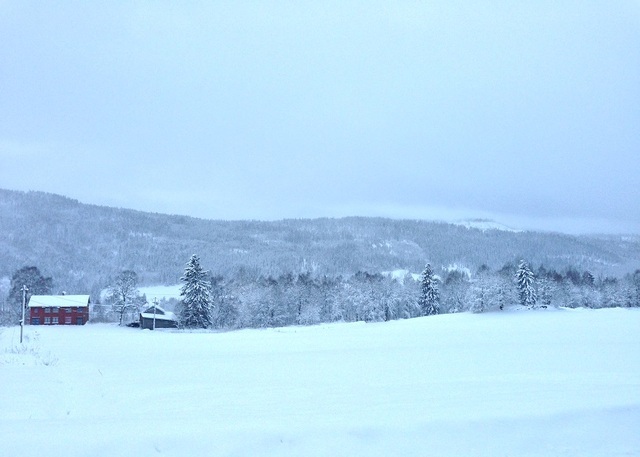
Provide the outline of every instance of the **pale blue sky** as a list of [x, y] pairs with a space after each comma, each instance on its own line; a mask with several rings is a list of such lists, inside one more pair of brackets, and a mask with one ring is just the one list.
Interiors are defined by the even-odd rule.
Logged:
[[54, 192], [92, 203], [218, 219], [263, 219], [357, 215], [428, 219], [493, 218], [512, 227], [582, 232], [640, 232], [640, 1], [479, 1], [191, 2], [140, 1], [136, 2], [0, 1], [0, 188]]

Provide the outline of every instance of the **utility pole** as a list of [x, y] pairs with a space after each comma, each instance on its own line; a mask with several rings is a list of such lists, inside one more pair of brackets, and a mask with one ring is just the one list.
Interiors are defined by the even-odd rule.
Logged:
[[23, 340], [23, 330], [25, 318], [26, 300], [26, 294], [28, 290], [27, 286], [23, 284], [22, 293], [23, 291], [22, 312], [22, 316], [20, 322], [20, 344], [22, 344]]
[[154, 305], [153, 310], [154, 308], [153, 317], [153, 328], [151, 329], [155, 330], [156, 324], [156, 309], [158, 305], [157, 297], [154, 297], [154, 302], [153, 300]]

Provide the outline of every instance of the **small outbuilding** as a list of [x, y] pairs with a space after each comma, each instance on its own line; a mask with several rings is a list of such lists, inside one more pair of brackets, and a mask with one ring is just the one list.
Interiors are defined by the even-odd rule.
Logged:
[[140, 314], [140, 328], [144, 329], [165, 328], [177, 328], [177, 319], [174, 313], [163, 309], [159, 306], [155, 305], [148, 308]]
[[34, 295], [30, 297], [28, 304], [28, 310], [27, 323], [31, 325], [82, 325], [86, 324], [89, 318], [89, 313], [90, 295]]

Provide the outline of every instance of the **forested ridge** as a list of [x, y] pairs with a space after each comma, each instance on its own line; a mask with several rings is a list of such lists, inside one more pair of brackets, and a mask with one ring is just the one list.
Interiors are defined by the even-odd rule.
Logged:
[[564, 271], [570, 268], [590, 272], [595, 276], [621, 276], [640, 268], [640, 236], [575, 236], [553, 233], [482, 230], [441, 222], [354, 217], [271, 221], [217, 221], [84, 204], [62, 196], [47, 193], [0, 190], [0, 276], [6, 282], [18, 268], [33, 265], [53, 280], [54, 292], [95, 293], [107, 286], [114, 276], [124, 270], [136, 271], [142, 284], [175, 284], [183, 271], [185, 262], [196, 252], [212, 274], [226, 277], [260, 278], [310, 272], [317, 276], [348, 276], [361, 272], [379, 273], [401, 269], [420, 274], [427, 261], [438, 271], [453, 264], [475, 271], [482, 265], [496, 271], [506, 264], [515, 265], [524, 258], [533, 266]]

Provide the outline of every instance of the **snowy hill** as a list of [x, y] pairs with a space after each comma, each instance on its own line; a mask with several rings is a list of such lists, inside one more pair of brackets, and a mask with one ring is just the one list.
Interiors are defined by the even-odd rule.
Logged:
[[376, 273], [404, 270], [419, 274], [427, 261], [437, 268], [453, 264], [461, 265], [474, 272], [483, 264], [495, 271], [509, 263], [515, 264], [521, 259], [527, 259], [531, 265], [564, 271], [568, 268], [588, 270], [596, 276], [620, 276], [635, 270], [640, 266], [640, 238], [627, 236], [579, 237], [554, 233], [516, 232], [486, 221], [475, 222], [462, 226], [440, 222], [375, 218], [358, 218], [269, 221], [214, 221], [89, 205], [60, 196], [38, 192], [17, 192], [0, 189], [0, 302], [2, 298], [2, 286], [20, 267], [37, 266], [44, 275], [52, 277], [55, 292], [90, 293], [95, 300], [114, 276], [126, 269], [136, 271], [142, 285], [177, 284], [189, 256], [198, 253], [206, 269], [227, 278], [237, 276], [253, 277], [311, 272], [317, 275], [349, 276], [361, 271]]
[[640, 309], [559, 310], [446, 315], [376, 324], [353, 323], [216, 333], [210, 332], [144, 331], [101, 324], [78, 327], [26, 327], [27, 344], [19, 346], [16, 328], [0, 328], [0, 456], [200, 456], [223, 455], [252, 456], [390, 456], [605, 456], [640, 455], [640, 363]]

